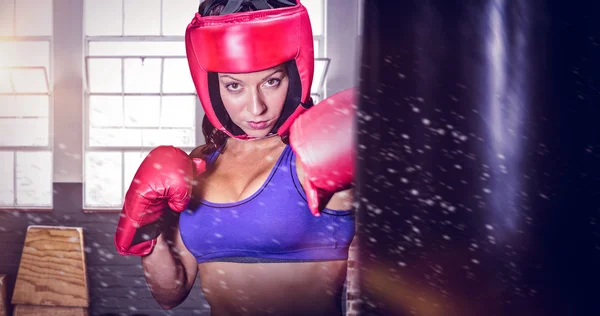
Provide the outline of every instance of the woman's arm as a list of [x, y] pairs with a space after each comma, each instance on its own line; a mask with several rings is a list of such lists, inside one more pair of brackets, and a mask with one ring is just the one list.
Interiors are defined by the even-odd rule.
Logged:
[[154, 298], [163, 309], [171, 309], [182, 303], [188, 296], [194, 283], [198, 273], [198, 267], [195, 258], [187, 249], [183, 243], [180, 235], [178, 222], [179, 214], [171, 214], [165, 218], [166, 228], [158, 238], [157, 243], [152, 253], [146, 256], [142, 257], [142, 266], [144, 270], [146, 281]]

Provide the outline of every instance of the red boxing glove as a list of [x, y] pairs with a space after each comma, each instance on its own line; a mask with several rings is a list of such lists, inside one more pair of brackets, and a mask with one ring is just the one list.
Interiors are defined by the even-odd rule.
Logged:
[[353, 181], [355, 170], [355, 127], [354, 123], [355, 113], [355, 107], [354, 102], [355, 90], [351, 88], [338, 93], [317, 104], [298, 117], [290, 127], [289, 141], [300, 162], [304, 172], [303, 185], [311, 213], [318, 217], [322, 209], [336, 192], [350, 188]]
[[206, 166], [204, 160], [197, 158], [192, 159], [183, 150], [170, 146], [159, 146], [151, 151], [140, 165], [126, 194], [123, 207], [114, 240], [117, 251], [122, 255], [144, 256], [151, 253], [156, 243], [156, 239], [160, 233], [158, 221], [168, 207], [177, 212], [183, 212], [190, 201], [194, 177], [204, 171]]

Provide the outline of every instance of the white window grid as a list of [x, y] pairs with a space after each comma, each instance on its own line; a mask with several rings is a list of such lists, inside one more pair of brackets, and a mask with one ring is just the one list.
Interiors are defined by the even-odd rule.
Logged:
[[[121, 162], [121, 196], [125, 195], [129, 184], [123, 182], [127, 179], [125, 164], [125, 156], [131, 153], [139, 153], [141, 160], [155, 145], [142, 142], [141, 146], [95, 146], [90, 143], [90, 130], [92, 126], [90, 119], [90, 97], [99, 96], [120, 97], [123, 103], [126, 97], [134, 96], [139, 97], [157, 97], [159, 101], [159, 111], [163, 110], [163, 97], [180, 96], [193, 96], [196, 100], [196, 116], [198, 116], [200, 106], [196, 93], [167, 92], [163, 91], [163, 83], [166, 60], [181, 59], [187, 60], [186, 56], [168, 55], [111, 55], [107, 56], [99, 55], [89, 55], [90, 44], [94, 42], [177, 42], [184, 43], [184, 37], [180, 36], [88, 36], [86, 40], [85, 51], [86, 92], [84, 113], [85, 121], [84, 152], [105, 152], [120, 153]], [[160, 60], [160, 91], [152, 92], [125, 92], [125, 64], [127, 60]], [[101, 60], [113, 59], [121, 62], [121, 92], [90, 92], [89, 87], [90, 79], [89, 62], [94, 59]], [[129, 126], [125, 124], [112, 126], [104, 126], [99, 128], [116, 128], [124, 130], [130, 129], [141, 130], [156, 130], [185, 129], [187, 128], [161, 126], [160, 121], [158, 126], [147, 127], [143, 126]], [[197, 117], [192, 126], [186, 129], [191, 129], [193, 146], [176, 146], [189, 153], [198, 145], [198, 119]], [[99, 211], [120, 209], [122, 205], [91, 206], [86, 203], [86, 193], [84, 180], [84, 211]]]
[[[163, 35], [163, 20], [162, 7], [165, 0], [161, 0], [160, 29], [160, 35], [145, 36], [125, 35], [125, 1], [121, 1], [122, 6], [121, 35], [104, 36], [100, 35], [86, 36], [85, 43], [85, 76], [86, 80], [84, 108], [85, 125], [84, 132], [84, 152], [116, 152], [121, 154], [121, 184], [125, 179], [125, 155], [129, 153], [139, 153], [144, 157], [155, 145], [143, 146], [91, 146], [90, 141], [90, 96], [117, 96], [123, 98], [129, 96], [152, 96], [156, 97], [173, 96], [195, 96], [196, 102], [196, 115], [194, 127], [195, 145], [200, 145], [204, 141], [201, 132], [198, 128], [204, 114], [202, 110], [196, 93], [164, 93], [162, 83], [165, 60], [172, 59], [186, 59], [186, 56], [137, 55], [124, 55], [120, 56], [114, 55], [107, 56], [95, 55], [90, 55], [90, 44], [96, 42], [176, 42], [184, 44], [184, 36], [168, 35]], [[153, 93], [139, 93], [125, 92], [124, 85], [124, 62], [129, 59], [140, 59], [144, 60], [157, 59], [161, 61], [161, 91]], [[89, 61], [95, 59], [121, 59], [121, 92], [89, 92]], [[323, 57], [325, 53], [325, 35], [313, 35], [315, 47], [315, 65], [319, 64], [324, 70], [320, 76], [316, 76], [312, 81], [317, 80], [319, 89], [310, 92], [315, 103], [321, 102], [326, 73], [331, 60]], [[108, 211], [120, 209], [123, 205], [97, 205], [91, 206], [86, 203], [86, 181], [84, 181], [84, 211]], [[189, 153], [196, 146], [178, 146]], [[121, 189], [122, 198], [129, 184], [122, 184]], [[326, 0], [323, 0], [323, 21], [324, 23]], [[113, 126], [117, 128], [127, 128], [124, 123], [122, 126]], [[168, 129], [168, 127], [159, 127], [157, 129]], [[84, 163], [84, 176], [85, 174], [85, 161]], [[150, 127], [151, 130], [158, 127]], [[139, 129], [141, 127], [133, 127]]]
[[[0, 116], [0, 124], [6, 120], [21, 120], [44, 119], [48, 120], [46, 145], [10, 145], [0, 144], [0, 154], [8, 154], [12, 159], [12, 204], [0, 204], [0, 209], [31, 210], [51, 210], [53, 205], [52, 192], [47, 192], [50, 195], [48, 203], [41, 202], [29, 203], [20, 201], [19, 196], [19, 183], [28, 182], [27, 184], [33, 186], [32, 190], [36, 191], [36, 183], [29, 183], [36, 180], [26, 179], [19, 179], [19, 172], [18, 163], [20, 159], [20, 155], [28, 153], [44, 153], [48, 154], [50, 160], [49, 164], [52, 165], [53, 123], [53, 114], [52, 74], [53, 70], [52, 55], [52, 48], [53, 40], [51, 35], [45, 36], [17, 35], [16, 0], [13, 1], [12, 24], [12, 36], [0, 36], [0, 43], [47, 43], [48, 50], [47, 54], [49, 62], [47, 66], [4, 66], [0, 67], [0, 73], [6, 75], [10, 84], [10, 91], [6, 91], [0, 92], [0, 96], [7, 97], [15, 97], [15, 102], [18, 97], [39, 96], [48, 97], [48, 103], [47, 116], [31, 115], [18, 115]], [[19, 72], [35, 72], [42, 75], [45, 83], [45, 91], [20, 91], [16, 86], [14, 79], [14, 75]], [[50, 175], [49, 183], [44, 184], [52, 187], [52, 178]], [[52, 176], [52, 169], [50, 166], [50, 170], [41, 170], [41, 172], [49, 172]], [[13, 104], [0, 104], [0, 106], [17, 106]]]

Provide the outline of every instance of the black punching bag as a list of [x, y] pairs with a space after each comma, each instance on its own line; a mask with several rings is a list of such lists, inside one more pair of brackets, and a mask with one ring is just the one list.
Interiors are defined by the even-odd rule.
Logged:
[[358, 111], [358, 172], [357, 179], [360, 315], [600, 315], [600, 127], [600, 5], [598, 1], [493, 0], [471, 1], [422, 0], [366, 0], [365, 5]]

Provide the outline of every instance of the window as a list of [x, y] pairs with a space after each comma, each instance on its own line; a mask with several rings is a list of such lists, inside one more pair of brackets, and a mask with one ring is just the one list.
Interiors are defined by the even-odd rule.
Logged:
[[160, 145], [173, 145], [189, 152], [199, 144], [196, 134], [197, 119], [204, 116], [199, 106], [185, 55], [184, 35], [186, 27], [198, 6], [198, 0], [177, 0], [176, 5], [169, 5], [175, 1], [157, 0], [85, 0], [86, 64], [86, 105], [85, 109], [86, 125], [84, 172], [84, 209], [120, 208], [125, 194], [139, 165], [149, 150]]
[[329, 59], [325, 57], [325, 30], [326, 0], [303, 0], [302, 4], [306, 7], [310, 17], [313, 34], [315, 57], [316, 58], [315, 63], [314, 76], [311, 89], [311, 93], [314, 103], [318, 103], [322, 98], [323, 89], [325, 78], [329, 63]]
[[52, 62], [51, 58], [52, 36], [52, 0], [13, 0], [2, 2], [0, 13], [0, 162], [0, 176], [3, 180], [0, 184], [0, 208], [52, 208], [52, 193], [53, 167], [51, 129], [52, 125]]
[[[85, 109], [86, 125], [84, 165], [84, 210], [120, 209], [124, 196], [139, 165], [150, 149], [162, 144], [174, 145], [189, 152], [204, 141], [199, 128], [203, 113], [190, 76], [185, 53], [184, 37], [186, 27], [198, 9], [199, 0], [84, 0], [84, 20], [86, 39], [85, 55], [86, 81], [86, 94]], [[315, 44], [315, 57], [322, 57], [324, 53], [324, 0], [303, 0], [312, 20]], [[315, 101], [320, 100], [319, 90], [329, 61], [324, 58], [315, 63]]]

